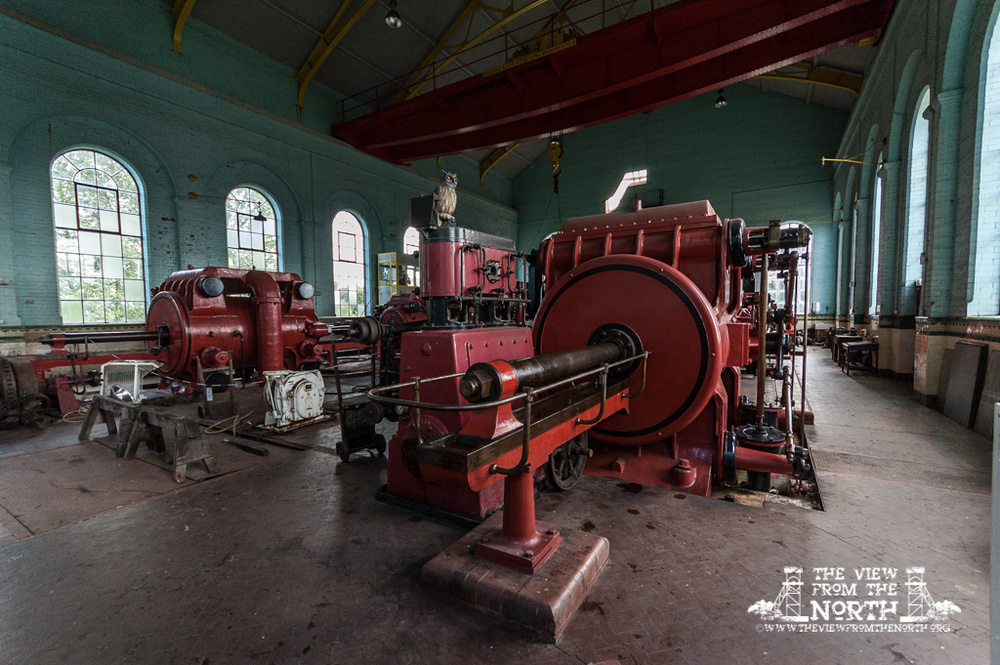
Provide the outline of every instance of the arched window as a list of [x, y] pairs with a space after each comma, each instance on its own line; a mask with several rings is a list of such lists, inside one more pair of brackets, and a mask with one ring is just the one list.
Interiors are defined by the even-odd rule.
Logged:
[[411, 226], [405, 232], [403, 238], [403, 254], [412, 255], [419, 250], [419, 233], [416, 228]]
[[419, 266], [412, 257], [419, 249], [419, 233], [417, 229], [411, 226], [405, 232], [403, 238], [403, 253], [411, 258], [407, 259], [406, 270], [406, 274], [408, 285], [415, 287], [419, 287], [420, 283], [420, 275]]
[[919, 303], [916, 303], [916, 281], [922, 278], [921, 255], [924, 251], [925, 243], [924, 235], [926, 216], [930, 139], [929, 120], [925, 117], [930, 101], [929, 87], [925, 87], [918, 100], [912, 121], [908, 170], [905, 250], [903, 272], [903, 313], [918, 313]]
[[279, 270], [277, 224], [275, 207], [265, 194], [251, 187], [237, 187], [230, 192], [226, 200], [226, 211], [228, 262], [229, 267], [275, 271]]
[[997, 315], [1000, 311], [1000, 183], [1000, 105], [1000, 36], [995, 23], [988, 44], [984, 49], [985, 65], [982, 70], [985, 77], [982, 100], [981, 139], [979, 157], [978, 201], [976, 223], [976, 252], [974, 268], [975, 273], [973, 298], [968, 307], [968, 315]]
[[335, 316], [364, 316], [366, 312], [366, 276], [364, 231], [360, 220], [348, 211], [340, 211], [335, 216], [332, 223], [333, 284], [335, 295]]
[[878, 287], [881, 233], [881, 222], [883, 202], [883, 188], [884, 172], [882, 168], [883, 159], [880, 153], [876, 163], [876, 171], [873, 190], [873, 201], [871, 235], [871, 246], [870, 287], [868, 314], [878, 314]]
[[140, 322], [145, 320], [146, 295], [140, 195], [136, 176], [118, 160], [106, 154], [90, 149], [78, 149], [65, 152], [55, 159], [51, 167], [51, 182], [57, 257], [58, 294], [63, 324], [86, 324]]

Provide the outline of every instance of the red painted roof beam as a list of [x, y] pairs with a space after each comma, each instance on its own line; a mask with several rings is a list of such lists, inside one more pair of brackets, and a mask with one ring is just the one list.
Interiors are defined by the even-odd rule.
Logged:
[[881, 33], [894, 1], [890, 0], [844, 0], [837, 3], [819, 0], [683, 0], [578, 39], [575, 46], [487, 77], [472, 77], [387, 108], [335, 126], [333, 133], [361, 150], [395, 163], [492, 147], [578, 130], [679, 101]]

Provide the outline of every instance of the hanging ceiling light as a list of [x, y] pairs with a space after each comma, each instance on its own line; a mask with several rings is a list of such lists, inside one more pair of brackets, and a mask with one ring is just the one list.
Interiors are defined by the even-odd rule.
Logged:
[[255, 221], [262, 222], [267, 221], [267, 217], [263, 215], [262, 210], [262, 204], [258, 202], [257, 205], [258, 209], [256, 214], [251, 218]]
[[400, 28], [402, 25], [402, 19], [396, 8], [397, 0], [390, 0], [389, 6], [390, 8], [385, 17], [385, 22], [388, 27], [393, 28]]
[[719, 90], [717, 99], [714, 104], [715, 108], [723, 108], [727, 106], [728, 102], [724, 94], [724, 88]]

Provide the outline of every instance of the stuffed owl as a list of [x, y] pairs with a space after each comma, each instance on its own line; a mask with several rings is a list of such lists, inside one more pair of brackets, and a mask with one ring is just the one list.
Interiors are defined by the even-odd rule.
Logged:
[[457, 174], [442, 171], [443, 175], [442, 180], [433, 192], [433, 210], [437, 226], [454, 226], [454, 214], [457, 204]]

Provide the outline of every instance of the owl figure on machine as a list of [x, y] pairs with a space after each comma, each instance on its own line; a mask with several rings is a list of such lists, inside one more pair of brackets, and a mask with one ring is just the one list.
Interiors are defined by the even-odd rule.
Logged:
[[437, 226], [454, 226], [455, 221], [454, 214], [457, 204], [457, 174], [442, 171], [443, 176], [441, 181], [433, 192], [433, 212]]

